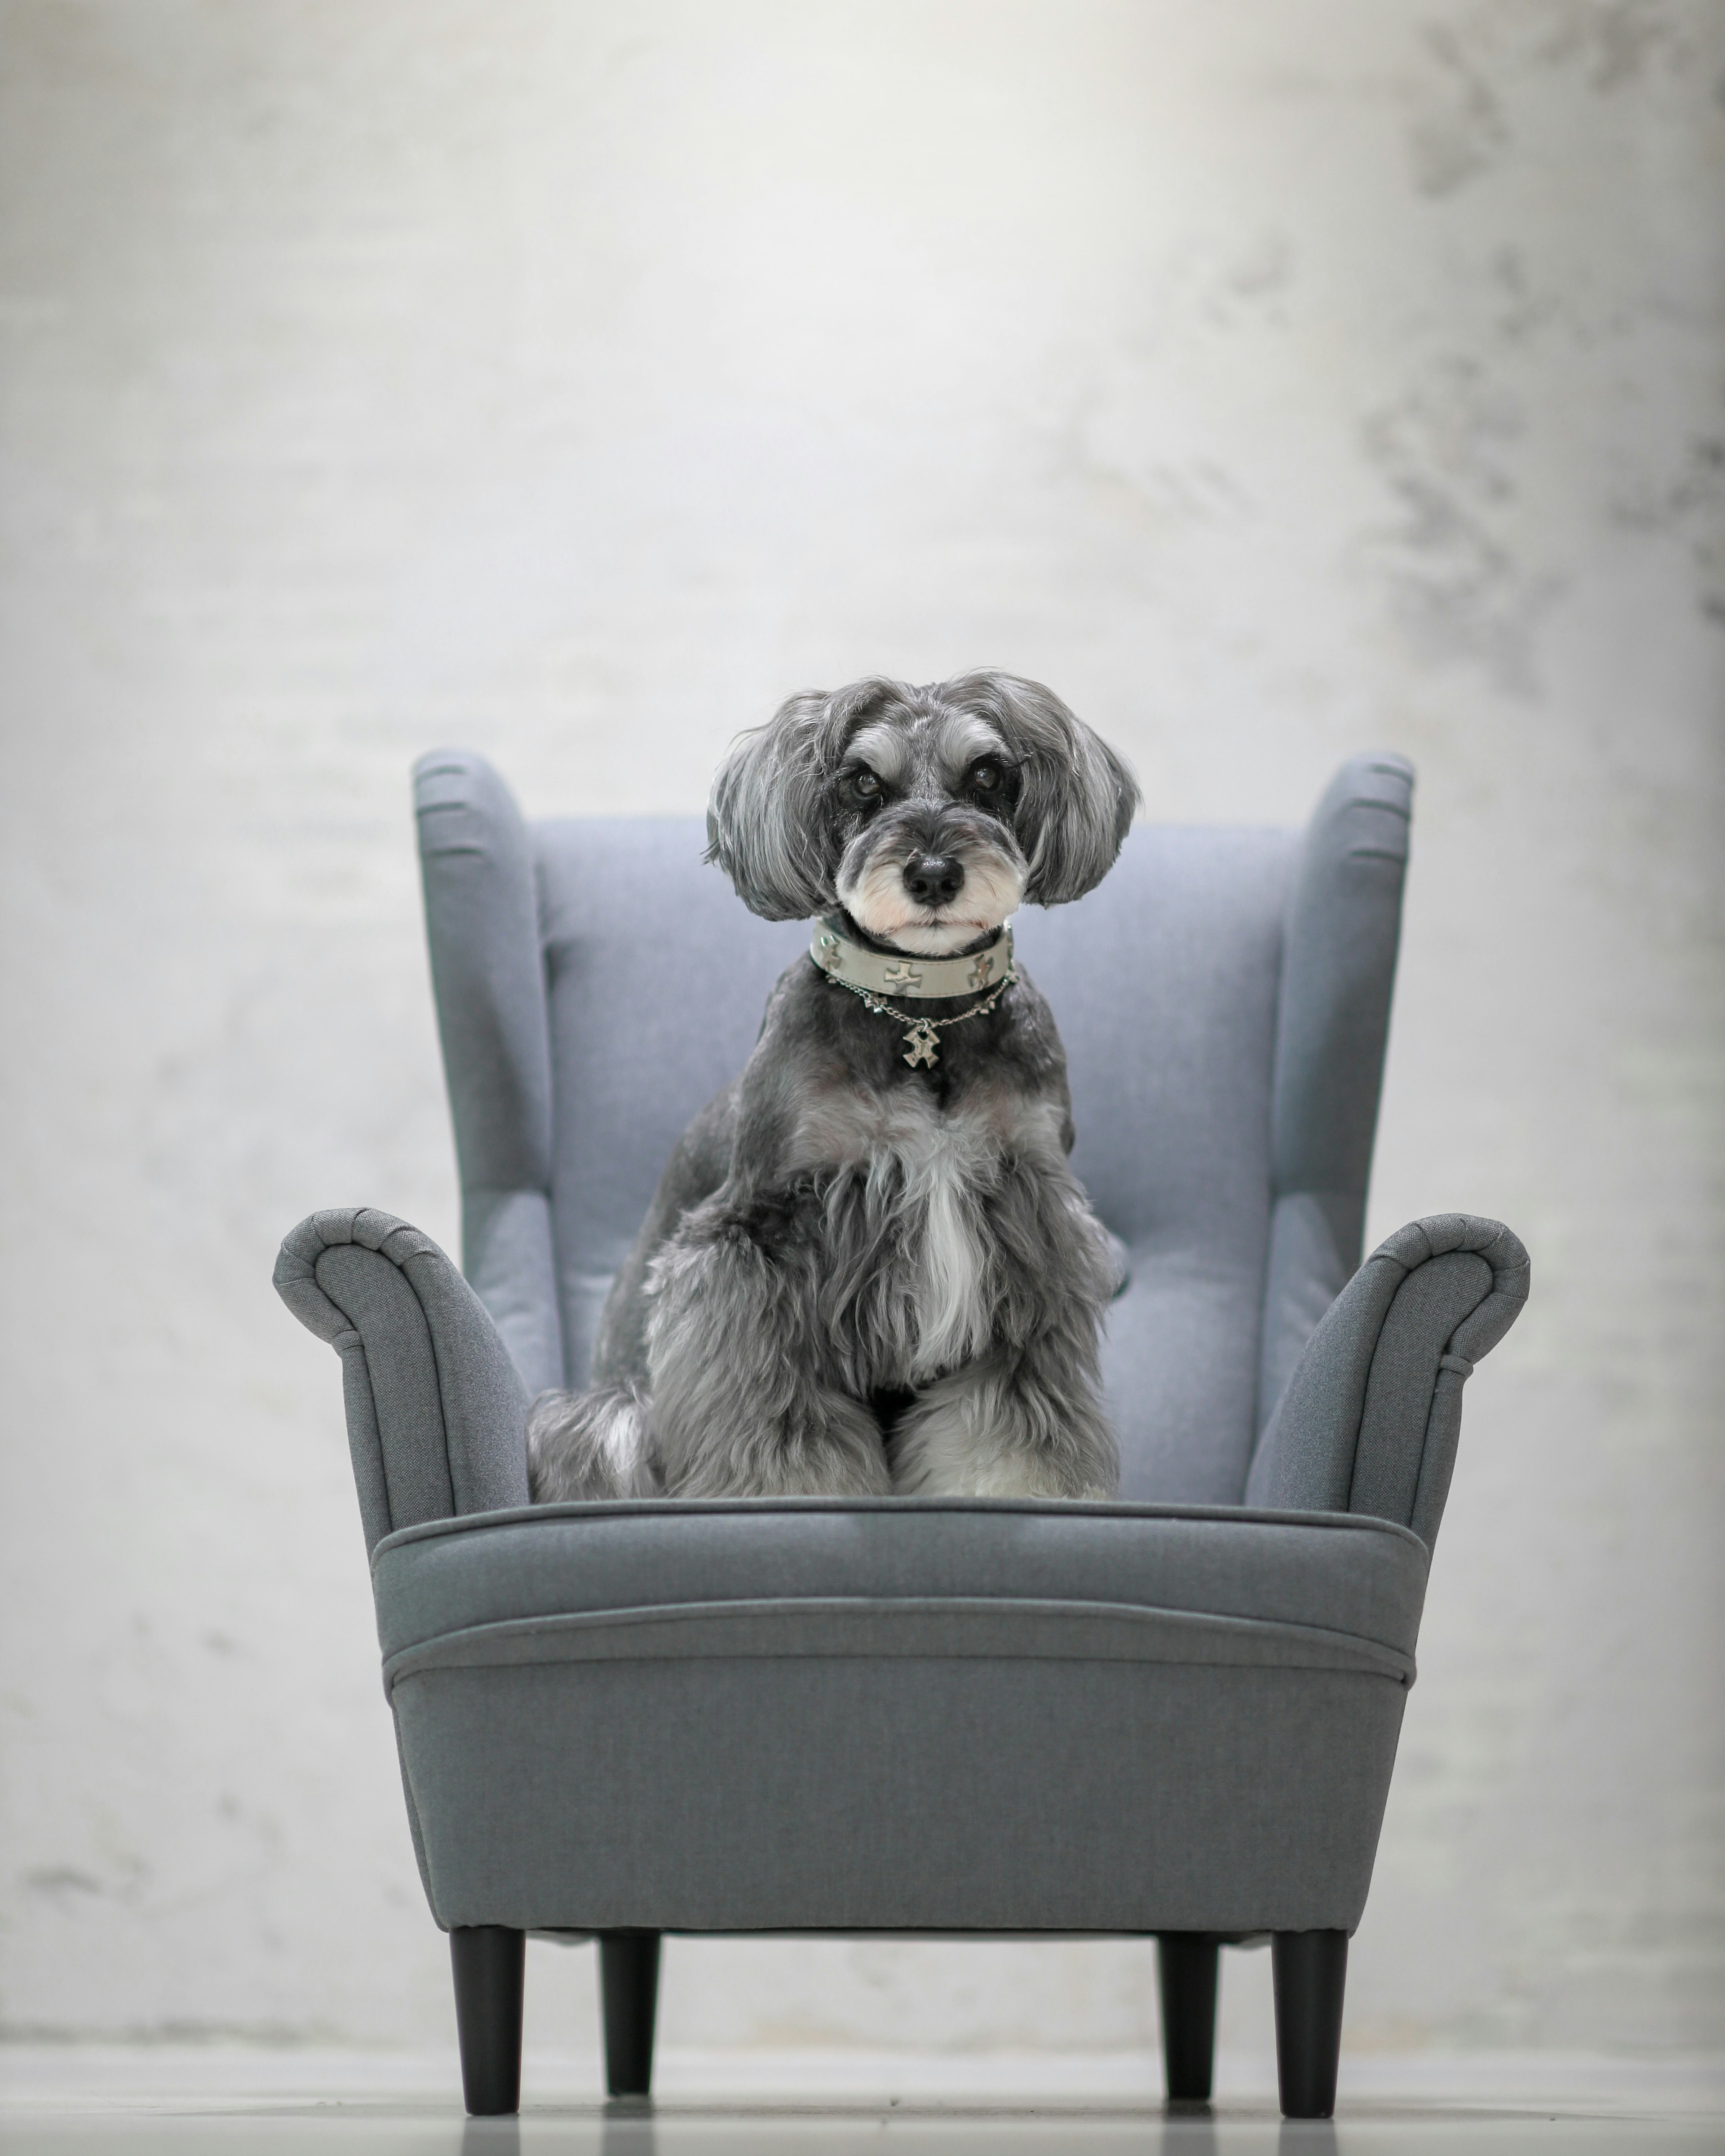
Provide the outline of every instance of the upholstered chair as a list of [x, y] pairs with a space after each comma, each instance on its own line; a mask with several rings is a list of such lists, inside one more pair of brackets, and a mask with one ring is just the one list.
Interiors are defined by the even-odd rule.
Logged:
[[528, 1504], [523, 1420], [534, 1394], [584, 1382], [601, 1306], [679, 1132], [747, 1059], [770, 984], [803, 951], [806, 929], [754, 920], [702, 855], [694, 821], [524, 821], [502, 780], [475, 754], [424, 757], [415, 775], [431, 962], [461, 1177], [463, 1269], [412, 1226], [364, 1207], [315, 1214], [285, 1239], [275, 1282], [292, 1312], [341, 1354], [347, 1417], [413, 1844], [432, 1916], [451, 1938], [465, 2097], [476, 2113], [516, 2107], [525, 1935], [597, 1935], [611, 2091], [649, 2090], [660, 1938], [675, 1933], [1154, 1934], [1169, 2097], [1209, 2094], [1219, 1945], [1271, 1943], [1283, 2110], [1324, 2116], [1333, 2107], [1348, 1943], [1365, 1905], [1469, 1373], [1521, 1309], [1528, 1260], [1508, 1228], [1458, 1213], [1414, 1222], [1359, 1261], [1407, 852], [1412, 772], [1387, 754], [1344, 765], [1305, 829], [1140, 827], [1091, 896], [1017, 922], [1018, 952], [1051, 1002], [1070, 1055], [1079, 1175], [1130, 1262], [1107, 1322], [1104, 1371], [1125, 1466], [1118, 1503], [918, 1500]]

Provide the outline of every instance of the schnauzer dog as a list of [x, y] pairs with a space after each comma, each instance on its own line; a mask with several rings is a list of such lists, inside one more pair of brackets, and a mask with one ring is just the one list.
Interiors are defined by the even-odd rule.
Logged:
[[793, 698], [733, 747], [711, 792], [708, 851], [753, 912], [773, 920], [816, 917], [813, 945], [777, 983], [748, 1064], [685, 1132], [604, 1308], [588, 1392], [542, 1394], [528, 1423], [530, 1484], [536, 1502], [605, 1497], [913, 1495], [1050, 1498], [1110, 1497], [1117, 1486], [1117, 1450], [1099, 1397], [1098, 1327], [1118, 1278], [1108, 1239], [1067, 1165], [1073, 1135], [1065, 1056], [1047, 1004], [1013, 958], [1008, 919], [1024, 900], [1049, 906], [1081, 897], [1114, 863], [1139, 798], [1127, 766], [1044, 686], [982, 671], [921, 689], [882, 678]]

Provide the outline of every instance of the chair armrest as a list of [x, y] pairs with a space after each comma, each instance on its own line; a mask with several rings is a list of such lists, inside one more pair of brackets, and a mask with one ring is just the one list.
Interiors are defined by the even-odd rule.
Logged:
[[368, 1549], [394, 1528], [529, 1502], [525, 1440], [526, 1394], [497, 1329], [475, 1292], [438, 1245], [416, 1229], [380, 1210], [361, 1208], [321, 1212], [307, 1218], [285, 1239], [275, 1271], [275, 1286], [296, 1317], [341, 1354], [349, 1440]]
[[1266, 1429], [1248, 1478], [1247, 1501], [1257, 1506], [1367, 1513], [1409, 1527], [1430, 1547], [1435, 1543], [1453, 1471], [1466, 1378], [1513, 1323], [1528, 1293], [1529, 1260], [1519, 1238], [1501, 1223], [1466, 1214], [1425, 1218], [1396, 1231], [1359, 1268], [1314, 1328]]

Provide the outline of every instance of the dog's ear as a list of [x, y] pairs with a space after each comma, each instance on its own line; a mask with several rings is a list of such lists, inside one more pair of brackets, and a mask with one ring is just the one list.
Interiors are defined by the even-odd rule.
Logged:
[[809, 918], [829, 903], [829, 850], [819, 809], [824, 775], [822, 748], [829, 699], [824, 692], [809, 691], [788, 698], [769, 722], [737, 737], [716, 777], [708, 804], [706, 860], [724, 870], [749, 910], [768, 920]]
[[1096, 885], [1115, 861], [1141, 798], [1136, 778], [1122, 759], [1045, 686], [1020, 677], [989, 671], [971, 674], [941, 685], [940, 701], [984, 716], [997, 727], [1019, 764], [1019, 790], [1012, 817], [1014, 831], [1029, 866], [1024, 897], [1045, 907], [1078, 899]]
[[721, 867], [749, 909], [768, 920], [806, 919], [837, 903], [834, 881], [839, 860], [827, 792], [850, 736], [875, 706], [903, 692], [901, 685], [872, 677], [835, 692], [805, 691], [788, 699], [768, 723], [739, 736], [716, 775], [708, 804], [706, 860]]

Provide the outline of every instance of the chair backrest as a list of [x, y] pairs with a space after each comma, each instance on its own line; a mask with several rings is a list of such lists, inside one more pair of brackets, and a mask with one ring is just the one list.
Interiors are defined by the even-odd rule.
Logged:
[[[1305, 831], [1140, 827], [1102, 886], [1076, 905], [1019, 916], [1017, 949], [1052, 1005], [1069, 1054], [1078, 1139], [1074, 1163], [1101, 1215], [1132, 1253], [1132, 1279], [1110, 1310], [1103, 1367], [1123, 1458], [1123, 1496], [1168, 1502], [1240, 1502], [1255, 1440], [1310, 1331], [1358, 1263], [1399, 921], [1413, 773], [1401, 757], [1375, 755], [1344, 765]], [[477, 755], [445, 751], [422, 758], [414, 771], [431, 957], [464, 1194], [464, 1269], [501, 1329], [529, 1390], [584, 1383], [601, 1306], [681, 1128], [747, 1059], [772, 982], [806, 947], [806, 927], [757, 921], [701, 856], [706, 834], [696, 820], [524, 821], [499, 776]]]

